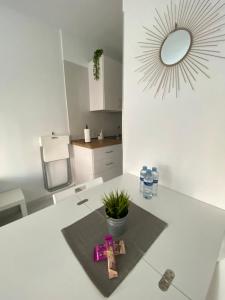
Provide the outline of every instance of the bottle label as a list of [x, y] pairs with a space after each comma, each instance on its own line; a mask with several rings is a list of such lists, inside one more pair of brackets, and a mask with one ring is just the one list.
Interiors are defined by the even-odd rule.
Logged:
[[154, 181], [153, 179], [153, 183], [158, 183], [158, 180], [156, 178]]
[[143, 183], [147, 186], [152, 186], [153, 184], [153, 182], [145, 182]]

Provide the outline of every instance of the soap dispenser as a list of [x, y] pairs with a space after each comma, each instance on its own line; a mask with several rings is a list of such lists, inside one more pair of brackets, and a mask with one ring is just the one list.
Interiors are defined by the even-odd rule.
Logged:
[[102, 128], [98, 137], [98, 140], [103, 140], [104, 138], [103, 131]]

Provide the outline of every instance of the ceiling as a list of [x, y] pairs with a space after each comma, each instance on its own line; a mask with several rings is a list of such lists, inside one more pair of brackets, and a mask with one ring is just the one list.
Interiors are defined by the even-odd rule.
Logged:
[[49, 24], [56, 26], [73, 35], [89, 42], [97, 42], [103, 49], [106, 48], [117, 54], [118, 56], [122, 56], [122, 45], [123, 23], [122, 0], [18, 0], [0, 0], [0, 4], [4, 5], [24, 14], [36, 17]]

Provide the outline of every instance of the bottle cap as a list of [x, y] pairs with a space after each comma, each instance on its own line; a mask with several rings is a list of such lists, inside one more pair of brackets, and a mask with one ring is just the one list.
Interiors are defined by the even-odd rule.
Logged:
[[157, 167], [152, 167], [152, 171], [157, 171]]
[[143, 170], [147, 170], [147, 166], [143, 166], [142, 168]]

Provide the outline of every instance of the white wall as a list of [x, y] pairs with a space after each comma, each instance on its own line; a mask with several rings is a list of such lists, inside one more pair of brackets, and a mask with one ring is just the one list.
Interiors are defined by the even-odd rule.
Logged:
[[65, 93], [63, 81], [63, 73], [60, 40], [58, 30], [50, 27], [32, 18], [27, 17], [10, 10], [1, 7], [0, 12], [0, 34], [1, 38], [0, 55], [0, 191], [5, 190], [19, 186], [22, 187], [28, 200], [38, 198], [47, 193], [43, 186], [38, 137], [42, 135], [50, 134], [53, 131], [60, 134], [68, 133], [65, 99]]
[[121, 61], [121, 57], [118, 53], [113, 51], [113, 50], [106, 47], [100, 42], [96, 41], [92, 41], [85, 39], [85, 37], [82, 39], [78, 38], [71, 34], [62, 30], [63, 55], [64, 59], [64, 60], [69, 61], [82, 66], [88, 66], [88, 62], [92, 59], [94, 51], [98, 48], [102, 48], [104, 49], [104, 53], [113, 58], [117, 60]]
[[[139, 1], [124, 0], [125, 20], [124, 37], [124, 101], [123, 128], [124, 170], [138, 174], [140, 167], [144, 164], [160, 166], [161, 184], [162, 184], [206, 202], [225, 209], [225, 116], [225, 60], [210, 59], [210, 70], [211, 80], [199, 76], [195, 85], [196, 89], [192, 91], [187, 87], [182, 87], [178, 100], [171, 94], [165, 100], [153, 99], [153, 90], [143, 91], [144, 86], [137, 83], [140, 76], [134, 71], [139, 65], [135, 57], [140, 54], [139, 41], [143, 41], [145, 37], [142, 25], [150, 27], [154, 24], [155, 8], [164, 9], [168, 3], [168, 0], [156, 1], [143, 0]], [[225, 47], [223, 46], [222, 51], [225, 55]]]
[[118, 134], [121, 131], [118, 131], [118, 126], [122, 127], [122, 114], [117, 112], [106, 112], [102, 111], [96, 112], [90, 112], [89, 90], [88, 75], [88, 71], [87, 67], [81, 66], [68, 61], [64, 61], [65, 78], [68, 108], [68, 111], [71, 137], [77, 139], [84, 138], [84, 128], [87, 123], [90, 129], [91, 129], [92, 137], [96, 137], [102, 128], [105, 136], [110, 136]]
[[87, 68], [88, 62], [91, 58], [91, 57], [96, 45], [91, 46], [87, 41], [83, 40], [80, 39], [64, 31], [62, 31], [62, 35], [63, 53], [64, 60], [69, 61], [82, 66], [86, 66]]

